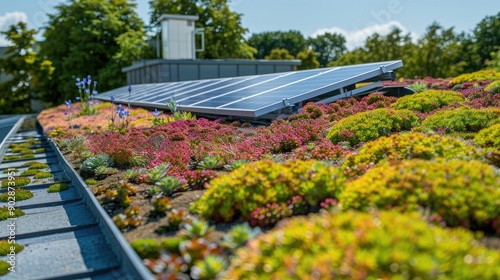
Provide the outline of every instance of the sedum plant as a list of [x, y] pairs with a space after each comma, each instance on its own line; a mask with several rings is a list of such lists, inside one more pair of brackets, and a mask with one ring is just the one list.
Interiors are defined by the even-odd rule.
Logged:
[[207, 238], [214, 229], [214, 227], [209, 225], [210, 224], [206, 221], [201, 220], [196, 218], [192, 218], [189, 222], [184, 224], [179, 233], [179, 237], [184, 237], [185, 239], [198, 238]]
[[152, 169], [148, 171], [147, 172], [147, 181], [154, 184], [161, 181], [164, 178], [168, 176], [167, 173], [168, 170], [170, 166], [168, 163], [163, 163], [158, 165]]
[[353, 209], [365, 211], [372, 207], [377, 207], [381, 209], [393, 209], [401, 211], [415, 211], [419, 209], [427, 209], [443, 218], [444, 222], [449, 226], [462, 226], [473, 229], [500, 230], [499, 222], [500, 210], [500, 176], [492, 167], [487, 164], [475, 161], [449, 160], [426, 161], [415, 159], [415, 160], [386, 163], [372, 169], [362, 176], [355, 180], [347, 183], [345, 189], [339, 197], [339, 201], [343, 209]]
[[183, 184], [183, 182], [177, 178], [172, 176], [167, 176], [163, 178], [158, 183], [157, 181], [155, 185], [162, 191], [164, 195], [171, 196], [175, 190]]
[[8, 192], [0, 194], [0, 201], [4, 202], [8, 202], [10, 197], [14, 197], [15, 199], [15, 201], [20, 201], [29, 199], [33, 197], [34, 196], [33, 192], [20, 188], [18, 188], [14, 190], [13, 194], [12, 196], [12, 192]]
[[6, 220], [12, 218], [20, 217], [25, 215], [25, 212], [17, 208], [13, 209], [15, 210], [9, 210], [7, 207], [3, 206], [5, 207], [0, 207], [0, 221]]
[[393, 105], [394, 108], [399, 109], [407, 109], [425, 113], [429, 112], [442, 107], [451, 105], [456, 103], [461, 104], [465, 102], [466, 98], [460, 93], [455, 91], [443, 90], [429, 90], [421, 92], [404, 96], [398, 99]]
[[26, 177], [14, 177], [14, 180], [4, 179], [0, 182], [2, 182], [1, 186], [2, 188], [13, 187], [19, 187], [27, 185], [31, 183], [31, 179]]
[[134, 241], [130, 244], [131, 246], [139, 256], [142, 259], [157, 259], [160, 255], [160, 247], [158, 243], [155, 239], [139, 239]]
[[474, 139], [474, 142], [482, 147], [488, 148], [492, 148], [498, 151], [500, 151], [500, 123], [498, 123], [482, 130], [478, 132]]
[[478, 132], [473, 141], [485, 149], [483, 149], [487, 159], [491, 161], [490, 162], [500, 168], [500, 123], [491, 126], [482, 130]]
[[223, 237], [221, 244], [223, 247], [232, 250], [234, 250], [243, 246], [250, 240], [255, 238], [262, 233], [261, 229], [259, 227], [251, 228], [248, 223], [244, 223], [232, 227], [230, 231], [226, 234]]
[[473, 109], [468, 107], [462, 107], [458, 109], [443, 110], [429, 116], [422, 122], [422, 128], [429, 130], [442, 130], [447, 133], [452, 132], [476, 132], [494, 124], [500, 123], [500, 108]]
[[455, 138], [439, 135], [428, 135], [416, 132], [408, 133], [395, 134], [388, 137], [383, 137], [367, 143], [363, 145], [357, 154], [348, 155], [346, 160], [343, 165], [343, 168], [351, 168], [359, 166], [375, 165], [383, 161], [411, 159], [419, 159], [430, 160], [438, 157], [450, 159], [480, 159], [480, 154], [474, 146], [470, 145], [463, 141]]
[[24, 246], [17, 243], [12, 243], [8, 241], [10, 240], [1, 240], [0, 243], [0, 256], [6, 256], [13, 251], [16, 253], [16, 254], [20, 252], [24, 249]]
[[410, 129], [418, 124], [418, 117], [412, 112], [408, 110], [394, 110], [382, 108], [356, 114], [345, 118], [334, 124], [329, 130], [326, 137], [335, 144], [340, 142], [347, 141], [352, 145], [356, 145], [360, 142], [365, 142], [376, 139], [381, 136], [385, 136], [391, 133]]
[[500, 72], [497, 72], [493, 70], [482, 70], [471, 73], [468, 73], [460, 75], [452, 79], [449, 85], [451, 87], [456, 86], [454, 85], [470, 82], [486, 81], [491, 80], [499, 80], [500, 78]]
[[34, 175], [34, 179], [39, 179], [52, 178], [53, 176], [53, 174], [49, 172], [38, 172]]
[[95, 175], [95, 170], [99, 167], [108, 167], [113, 165], [113, 161], [108, 155], [104, 154], [99, 154], [94, 156], [93, 156], [84, 160], [81, 166], [80, 171], [80, 175], [85, 178], [87, 178], [91, 177]]
[[191, 271], [190, 275], [192, 279], [205, 280], [216, 279], [218, 275], [222, 272], [227, 268], [228, 264], [227, 260], [223, 257], [218, 255], [208, 255], [201, 259], [195, 261], [193, 266], [191, 267]]
[[295, 195], [301, 195], [308, 204], [314, 206], [326, 198], [338, 195], [346, 180], [341, 171], [322, 162], [316, 161], [300, 161], [280, 163], [275, 163], [270, 160], [264, 160], [245, 165], [226, 175], [222, 175], [212, 180], [203, 196], [190, 206], [190, 211], [201, 214], [204, 218], [228, 221], [232, 220], [238, 214], [245, 220], [249, 220], [252, 211], [269, 203], [285, 203]]
[[49, 165], [45, 163], [37, 162], [33, 162], [35, 163], [30, 164], [28, 168], [28, 170], [44, 169], [48, 169], [49, 167]]
[[409, 85], [409, 88], [413, 90], [413, 91], [417, 93], [424, 92], [427, 88], [427, 83], [423, 82], [416, 82]]
[[69, 189], [69, 186], [67, 184], [63, 183], [59, 183], [49, 186], [49, 188], [47, 190], [48, 193], [52, 193], [65, 191]]
[[383, 212], [367, 213], [349, 211], [342, 213], [323, 212], [323, 214], [292, 218], [282, 223], [276, 228], [250, 241], [248, 246], [237, 250], [223, 279], [259, 279], [264, 276], [268, 279], [331, 279], [333, 275], [335, 279], [490, 279], [500, 278], [500, 252], [485, 248], [478, 243], [470, 232], [462, 229], [449, 230], [430, 225], [416, 213]]
[[212, 156], [206, 156], [202, 161], [198, 163], [198, 169], [205, 170], [213, 170], [218, 169], [221, 167], [222, 163], [218, 156], [214, 155]]
[[172, 203], [168, 197], [166, 197], [160, 198], [156, 197], [152, 199], [152, 204], [153, 208], [151, 211], [151, 216], [164, 216], [166, 215], [168, 211], [172, 209]]

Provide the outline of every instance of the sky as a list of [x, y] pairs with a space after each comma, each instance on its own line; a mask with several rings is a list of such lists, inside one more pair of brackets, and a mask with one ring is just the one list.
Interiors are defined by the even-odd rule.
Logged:
[[[306, 37], [314, 37], [326, 32], [335, 33], [340, 33], [346, 37], [346, 46], [350, 49], [362, 46], [366, 38], [375, 33], [386, 35], [393, 27], [398, 27], [404, 31], [411, 33], [414, 41], [424, 34], [427, 27], [435, 21], [447, 28], [454, 27], [455, 31], [471, 32], [476, 25], [487, 16], [496, 14], [500, 12], [500, 0], [453, 1], [449, 0], [349, 0], [336, 1], [332, 0], [232, 0], [230, 6], [232, 11], [242, 14], [242, 26], [248, 29], [247, 38], [252, 34], [270, 31], [284, 31], [295, 30], [299, 31]], [[56, 13], [55, 6], [68, 2], [64, 0], [0, 0], [0, 31], [5, 31], [10, 25], [20, 21], [28, 22], [28, 27], [41, 30], [48, 20], [47, 14]], [[149, 0], [136, 0], [138, 13], [145, 23], [149, 23]], [[0, 37], [0, 47], [8, 44], [4, 37]], [[38, 32], [37, 39], [43, 39], [42, 32]]]

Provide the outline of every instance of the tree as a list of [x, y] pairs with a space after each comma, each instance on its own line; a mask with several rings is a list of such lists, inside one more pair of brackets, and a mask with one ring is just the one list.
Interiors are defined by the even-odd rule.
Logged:
[[123, 86], [126, 82], [125, 74], [121, 72], [122, 67], [128, 66], [135, 60], [139, 59], [143, 49], [146, 45], [144, 38], [143, 24], [134, 10], [136, 4], [126, 0], [70, 0], [65, 4], [57, 5], [55, 14], [49, 15], [49, 20], [44, 34], [45, 40], [41, 45], [40, 54], [53, 62], [55, 69], [53, 80], [44, 84], [45, 88], [53, 90], [50, 96], [46, 94], [45, 98], [60, 103], [64, 100], [72, 98], [77, 92], [75, 84], [75, 78], [90, 75], [99, 82], [98, 89], [104, 91]]
[[31, 112], [30, 100], [34, 97], [37, 97], [37, 92], [35, 91], [41, 80], [49, 80], [54, 69], [50, 61], [46, 60], [40, 60], [33, 49], [36, 42], [34, 36], [37, 32], [33, 29], [28, 29], [25, 22], [20, 22], [15, 25], [11, 25], [7, 31], [1, 33], [13, 44], [6, 49], [5, 58], [0, 60], [0, 70], [12, 78], [7, 81], [0, 84], [0, 114], [10, 114], [27, 113]]
[[492, 52], [491, 55], [491, 60], [487, 62], [487, 64], [488, 68], [492, 69], [496, 71], [500, 72], [500, 49], [496, 52]]
[[301, 65], [297, 66], [297, 70], [315, 69], [320, 67], [320, 64], [317, 60], [315, 51], [307, 49], [305, 49], [297, 55], [297, 59], [301, 59]]
[[277, 49], [287, 49], [291, 55], [295, 57], [298, 53], [307, 48], [307, 44], [305, 39], [301, 32], [292, 30], [287, 32], [278, 31], [270, 32], [266, 32], [254, 34], [248, 39], [248, 44], [258, 50], [257, 51], [256, 58], [261, 59], [270, 54], [272, 50]]
[[273, 49], [269, 55], [264, 58], [267, 60], [292, 60], [296, 58], [292, 55], [291, 56], [289, 52], [287, 49], [277, 48], [278, 49]]
[[414, 65], [411, 66], [413, 72], [413, 76], [423, 77], [427, 76], [444, 78], [456, 76], [464, 72], [464, 69], [467, 63], [463, 59], [463, 49], [460, 45], [464, 38], [464, 34], [459, 35], [453, 31], [453, 27], [448, 29], [444, 28], [436, 22], [433, 22], [427, 29], [423, 37], [419, 39], [417, 44], [418, 48], [413, 61]]
[[500, 12], [493, 16], [488, 16], [484, 18], [481, 22], [479, 22], [473, 31], [472, 44], [470, 47], [469, 52], [476, 55], [469, 62], [468, 71], [476, 71], [482, 69], [486, 66], [487, 62], [493, 58], [490, 56], [500, 49]]
[[397, 71], [399, 76], [408, 77], [412, 75], [412, 68], [416, 46], [412, 43], [410, 34], [403, 34], [402, 30], [398, 28], [393, 28], [390, 33], [384, 36], [376, 33], [366, 39], [364, 46], [353, 51], [345, 54], [336, 61], [328, 65], [333, 66], [350, 65], [354, 64], [385, 61], [396, 60], [403, 60], [405, 66]]
[[234, 12], [229, 9], [228, 0], [154, 0], [149, 2], [152, 10], [150, 25], [157, 26], [159, 17], [164, 14], [194, 15], [198, 15], [199, 19], [196, 23], [196, 27], [200, 28], [204, 28], [205, 40], [205, 51], [199, 54], [199, 58], [213, 59], [228, 58], [252, 58], [256, 50], [248, 45], [245, 40], [244, 35], [247, 31], [241, 24], [241, 14]]
[[307, 41], [309, 46], [316, 54], [317, 59], [321, 67], [327, 66], [329, 62], [336, 60], [346, 52], [346, 45], [345, 47], [346, 40], [344, 36], [340, 34], [334, 33], [326, 33], [313, 38], [309, 38]]

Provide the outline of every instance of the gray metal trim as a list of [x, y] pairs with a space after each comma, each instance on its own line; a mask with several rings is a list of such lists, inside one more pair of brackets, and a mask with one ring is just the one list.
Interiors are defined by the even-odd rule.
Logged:
[[129, 244], [115, 225], [107, 213], [106, 213], [97, 200], [94, 195], [74, 169], [64, 157], [56, 145], [51, 141], [49, 141], [49, 145], [53, 148], [60, 162], [62, 167], [75, 187], [82, 194], [82, 199], [89, 207], [96, 217], [100, 227], [107, 238], [108, 236], [108, 242], [115, 252], [118, 259], [121, 263], [122, 269], [126, 271], [130, 279], [155, 279], [152, 273], [144, 266], [142, 261]]
[[[18, 121], [14, 124], [10, 131], [4, 138], [0, 144], [0, 162], [2, 162], [8, 148], [7, 142], [7, 138], [8, 139], [19, 130], [23, 123], [26, 117], [27, 116], [20, 116]], [[16, 117], [11, 117], [14, 118]]]

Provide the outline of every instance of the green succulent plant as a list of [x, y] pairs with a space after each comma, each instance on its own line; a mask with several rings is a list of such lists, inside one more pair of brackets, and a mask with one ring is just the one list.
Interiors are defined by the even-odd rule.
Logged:
[[201, 220], [196, 218], [192, 218], [190, 222], [184, 224], [179, 233], [180, 237], [185, 237], [186, 239], [195, 238], [206, 238], [214, 229], [214, 227], [209, 225], [210, 224], [206, 221]]
[[202, 161], [198, 163], [198, 169], [205, 170], [212, 170], [220, 168], [222, 162], [220, 161], [218, 156], [206, 156]]
[[157, 181], [155, 185], [160, 188], [162, 192], [166, 195], [171, 196], [176, 189], [183, 184], [183, 182], [177, 178], [172, 176], [167, 176], [163, 178], [158, 183]]
[[222, 240], [221, 245], [227, 249], [234, 250], [245, 245], [248, 241], [257, 237], [262, 233], [261, 229], [259, 227], [251, 228], [248, 223], [245, 223], [234, 226], [227, 234], [225, 234]]
[[155, 184], [155, 183], [159, 182], [164, 178], [168, 176], [167, 171], [168, 170], [170, 166], [168, 163], [163, 163], [165, 164], [161, 164], [146, 172], [148, 182]]
[[80, 175], [85, 178], [88, 178], [95, 175], [95, 170], [99, 167], [109, 167], [113, 165], [113, 160], [108, 155], [104, 154], [100, 154], [91, 157], [83, 161], [83, 162], [80, 169]]
[[191, 271], [190, 275], [192, 279], [203, 280], [216, 279], [218, 275], [226, 269], [228, 265], [227, 261], [224, 257], [216, 255], [209, 255], [204, 258], [200, 260], [196, 260], [191, 268]]

